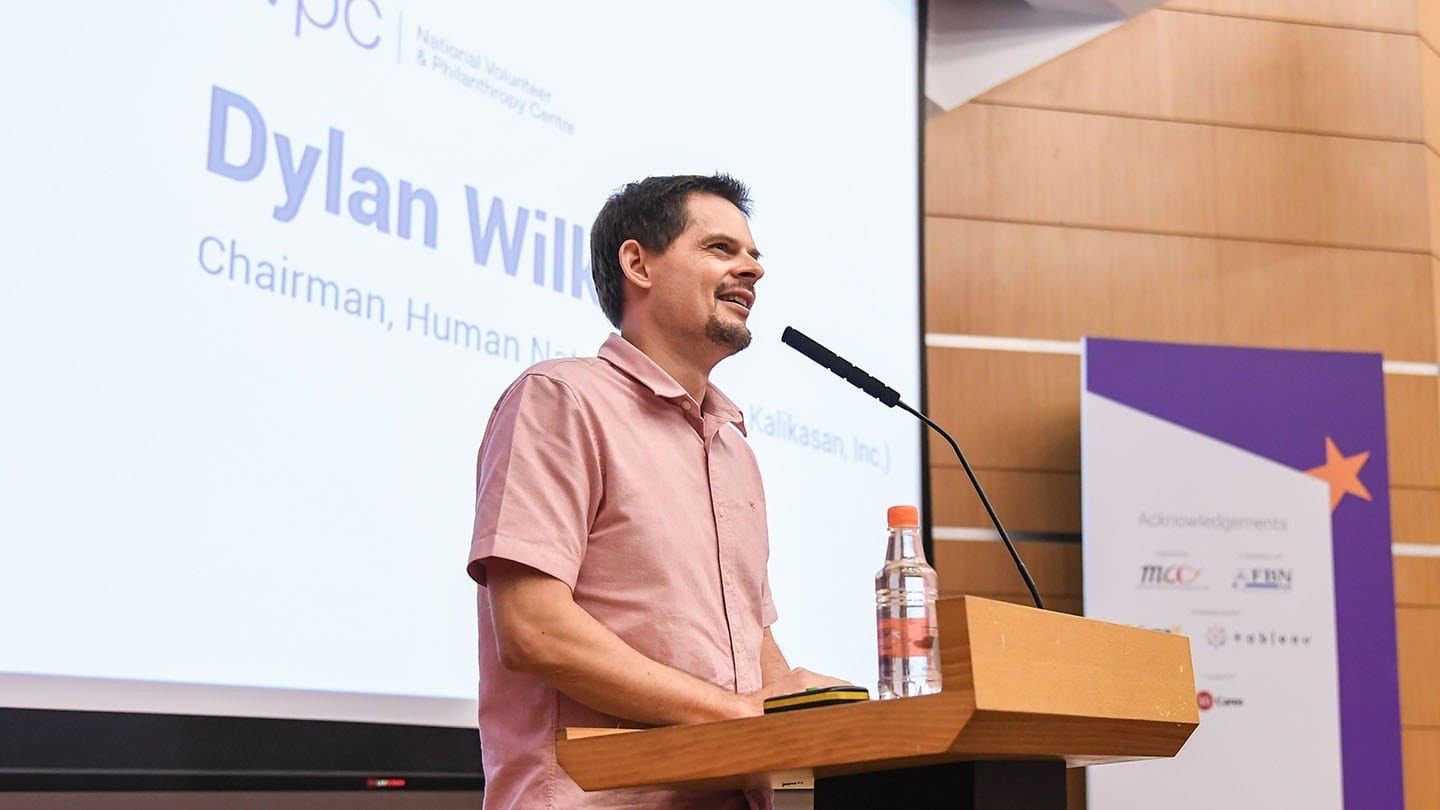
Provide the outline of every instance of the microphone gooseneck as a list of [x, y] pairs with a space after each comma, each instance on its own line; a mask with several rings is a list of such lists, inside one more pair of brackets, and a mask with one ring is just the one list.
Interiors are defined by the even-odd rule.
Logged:
[[922, 413], [901, 401], [899, 393], [871, 375], [845, 360], [794, 328], [787, 326], [782, 334], [781, 340], [807, 357], [879, 400], [888, 407], [898, 406], [913, 415], [944, 438], [953, 450], [1018, 570], [1032, 597], [1037, 608], [1044, 609], [1043, 601], [1030, 574], [959, 446], [949, 433]]

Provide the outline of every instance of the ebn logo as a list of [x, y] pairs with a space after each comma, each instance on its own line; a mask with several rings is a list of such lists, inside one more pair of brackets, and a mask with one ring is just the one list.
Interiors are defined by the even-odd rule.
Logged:
[[[298, 39], [306, 28], [326, 31], [340, 26], [353, 44], [367, 50], [376, 48], [381, 40], [381, 10], [376, 0], [300, 0], [293, 0], [295, 8], [294, 34]], [[280, 0], [267, 0], [271, 6], [277, 6]]]

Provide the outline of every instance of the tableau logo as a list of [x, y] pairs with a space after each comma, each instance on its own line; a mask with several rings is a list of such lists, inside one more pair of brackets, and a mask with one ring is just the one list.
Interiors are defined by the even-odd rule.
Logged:
[[1206, 639], [1210, 647], [1219, 648], [1227, 646], [1235, 647], [1284, 648], [1299, 648], [1311, 646], [1312, 638], [1310, 634], [1270, 630], [1248, 631], [1237, 631], [1232, 628], [1212, 626], [1207, 629]]
[[[333, 29], [344, 34], [355, 45], [366, 50], [372, 50], [378, 46], [381, 40], [381, 24], [382, 14], [377, 0], [285, 0], [284, 7], [294, 6], [294, 36], [300, 39], [305, 31], [312, 29], [317, 32], [328, 32]], [[272, 8], [281, 5], [279, 0], [267, 0]]]
[[1293, 579], [1293, 569], [1271, 568], [1241, 568], [1236, 570], [1232, 580], [1232, 588], [1237, 590], [1286, 591], [1291, 590]]
[[1213, 648], [1218, 648], [1224, 646], [1229, 635], [1223, 627], [1212, 626], [1207, 628], [1206, 639], [1208, 645]]
[[1204, 569], [1190, 564], [1175, 564], [1169, 565], [1152, 564], [1142, 566], [1139, 587], [1144, 588], [1170, 588], [1187, 589], [1194, 588]]

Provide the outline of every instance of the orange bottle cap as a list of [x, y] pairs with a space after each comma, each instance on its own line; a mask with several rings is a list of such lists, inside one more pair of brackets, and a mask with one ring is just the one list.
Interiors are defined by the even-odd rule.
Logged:
[[887, 512], [888, 525], [892, 528], [919, 528], [919, 517], [918, 508], [912, 505], [897, 505], [889, 508]]

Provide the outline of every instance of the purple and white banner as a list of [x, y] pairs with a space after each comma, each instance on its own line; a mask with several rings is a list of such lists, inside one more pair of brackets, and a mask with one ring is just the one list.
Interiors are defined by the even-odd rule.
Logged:
[[1092, 810], [1131, 808], [1359, 808], [1383, 810], [1404, 807], [1382, 365], [1380, 355], [1218, 347], [1086, 339], [1083, 359], [1082, 462], [1085, 613], [1095, 618], [1189, 635], [1202, 724], [1176, 759], [1092, 768], [1087, 776]]

